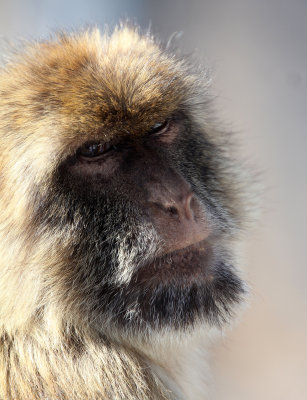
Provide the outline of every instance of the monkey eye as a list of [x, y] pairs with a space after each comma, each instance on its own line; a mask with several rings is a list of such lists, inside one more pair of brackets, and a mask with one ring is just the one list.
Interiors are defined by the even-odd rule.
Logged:
[[157, 123], [153, 125], [153, 127], [149, 130], [148, 134], [150, 135], [161, 134], [167, 131], [167, 130], [169, 126], [169, 120], [165, 120], [165, 121], [161, 123]]
[[86, 143], [84, 144], [78, 149], [77, 154], [86, 159], [90, 159], [94, 161], [95, 160], [101, 156], [111, 151], [116, 149], [115, 146], [110, 143], [104, 143], [96, 142], [94, 143]]

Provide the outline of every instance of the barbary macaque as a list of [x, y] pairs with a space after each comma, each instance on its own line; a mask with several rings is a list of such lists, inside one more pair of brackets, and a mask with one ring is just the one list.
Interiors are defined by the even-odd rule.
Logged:
[[141, 34], [139, 29], [125, 24], [115, 29], [112, 34], [102, 34], [97, 30], [60, 34], [49, 40], [27, 44], [10, 58], [0, 71], [0, 400], [206, 400], [207, 371], [206, 360], [208, 343], [221, 326], [228, 324], [245, 295], [245, 286], [238, 274], [236, 249], [247, 215], [241, 173], [231, 155], [228, 135], [219, 130], [213, 121], [205, 75], [195, 71], [188, 61], [166, 49], [149, 34]]

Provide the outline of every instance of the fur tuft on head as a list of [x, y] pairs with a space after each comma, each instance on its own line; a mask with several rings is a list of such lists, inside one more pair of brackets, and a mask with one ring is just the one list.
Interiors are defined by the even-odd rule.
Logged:
[[[28, 46], [23, 53], [2, 71], [0, 77], [3, 106], [7, 104], [17, 128], [24, 128], [26, 124], [43, 116], [52, 113], [58, 126], [64, 128], [69, 127], [70, 134], [86, 137], [106, 131], [106, 141], [117, 135], [142, 135], [158, 121], [162, 121], [175, 110], [186, 105], [195, 87], [195, 77], [187, 74], [187, 67], [183, 61], [179, 61], [159, 47], [150, 35], [142, 36], [136, 28], [123, 26], [115, 29], [111, 35], [101, 35], [97, 29], [76, 34], [61, 34], [49, 41]], [[16, 107], [12, 109], [10, 101], [13, 91], [16, 99]], [[19, 110], [26, 106], [29, 114], [25, 117]], [[31, 90], [27, 90], [30, 84]]]

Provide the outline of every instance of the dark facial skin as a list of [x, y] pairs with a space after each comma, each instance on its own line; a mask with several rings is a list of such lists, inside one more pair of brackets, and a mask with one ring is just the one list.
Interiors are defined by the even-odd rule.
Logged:
[[[215, 148], [196, 130], [189, 118], [181, 114], [169, 118], [165, 123], [137, 138], [132, 138], [126, 135], [113, 142], [101, 145], [97, 154], [93, 156], [93, 144], [87, 143], [61, 165], [55, 174], [52, 195], [40, 201], [36, 219], [39, 224], [51, 224], [58, 229], [70, 228], [75, 241], [63, 251], [68, 259], [67, 277], [63, 280], [65, 301], [70, 306], [77, 307], [79, 315], [103, 332], [103, 327], [106, 322], [140, 333], [145, 331], [148, 327], [156, 329], [167, 326], [184, 329], [189, 327], [199, 319], [205, 319], [211, 323], [219, 323], [228, 317], [233, 304], [239, 301], [243, 291], [242, 283], [235, 273], [229, 253], [223, 246], [223, 235], [227, 234], [228, 210], [220, 211], [221, 203], [226, 199], [215, 196], [218, 191], [213, 162]], [[73, 298], [84, 298], [82, 304], [74, 304]]]

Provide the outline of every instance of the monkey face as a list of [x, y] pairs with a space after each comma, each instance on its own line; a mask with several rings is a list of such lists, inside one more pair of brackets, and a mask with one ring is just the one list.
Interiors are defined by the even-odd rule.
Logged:
[[[31, 244], [29, 248], [37, 247], [35, 263], [40, 266], [41, 291], [38, 295], [40, 311], [57, 303], [65, 319], [76, 319], [103, 333], [112, 328], [143, 335], [166, 328], [185, 330], [200, 322], [218, 324], [227, 319], [234, 305], [239, 302], [244, 291], [242, 283], [233, 266], [234, 258], [229, 243], [235, 236], [239, 223], [238, 201], [234, 191], [235, 174], [224, 169], [232, 166], [223, 151], [198, 121], [195, 102], [197, 79], [189, 73], [185, 64], [168, 56], [147, 37], [141, 37], [134, 31], [124, 29], [107, 39], [94, 36], [66, 37], [56, 42], [43, 45], [23, 63], [23, 76], [18, 68], [10, 72], [24, 82], [31, 77], [32, 85], [23, 96], [24, 104], [16, 104], [15, 111], [6, 117], [18, 133], [16, 141], [20, 141], [20, 165], [33, 177], [22, 184], [26, 193], [24, 240]], [[5, 93], [9, 100], [13, 89], [8, 87]], [[31, 153], [31, 144], [35, 146], [36, 154]], [[49, 256], [54, 258], [55, 262], [46, 262]]]

